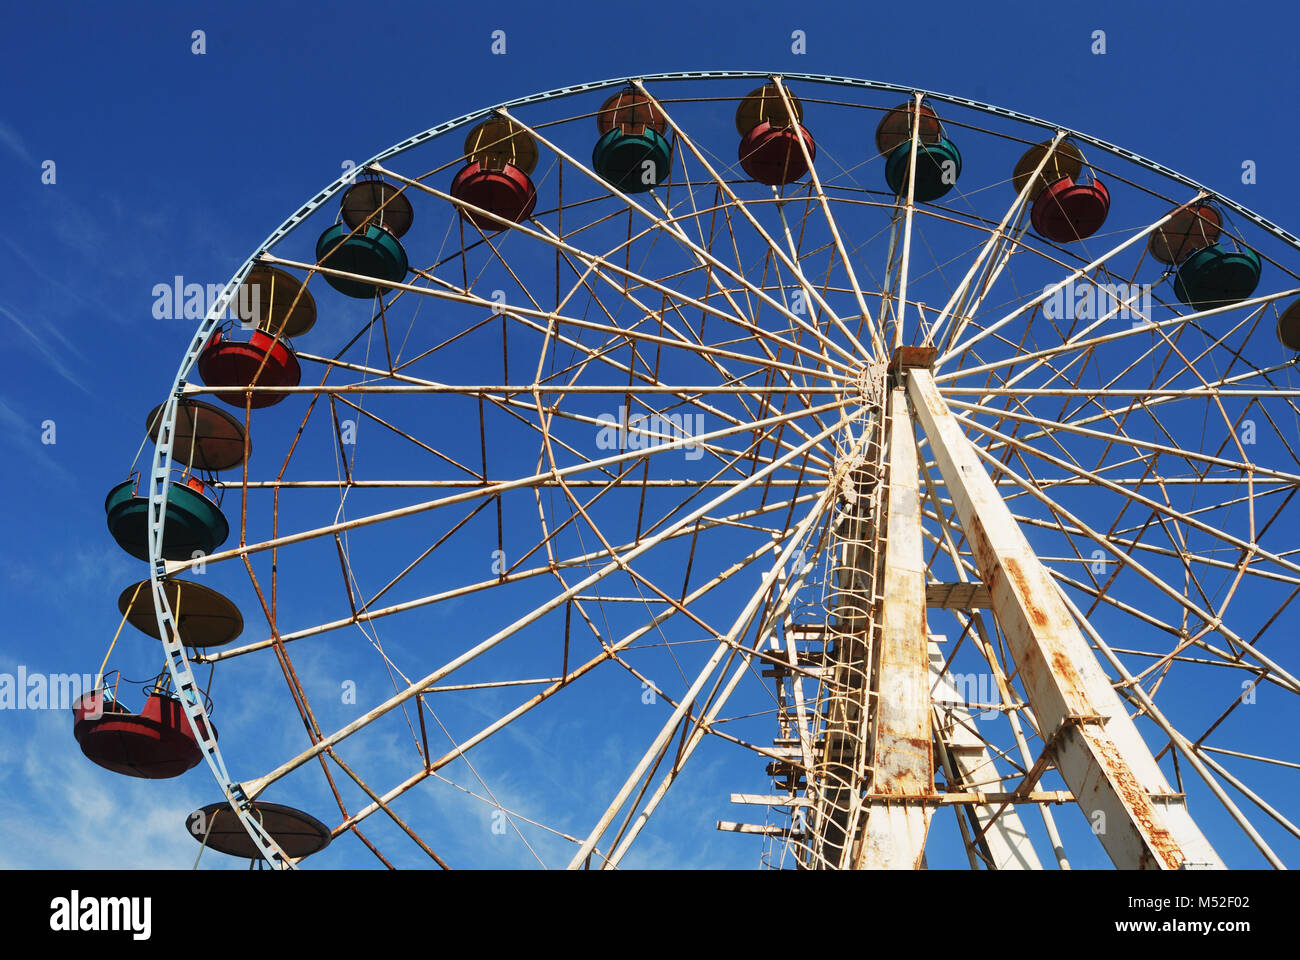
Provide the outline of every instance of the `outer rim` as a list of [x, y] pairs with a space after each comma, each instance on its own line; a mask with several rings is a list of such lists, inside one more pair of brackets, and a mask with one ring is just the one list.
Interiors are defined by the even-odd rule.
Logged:
[[448, 132], [483, 119], [497, 111], [614, 87], [625, 87], [634, 80], [658, 82], [718, 79], [783, 79], [914, 95], [994, 114], [1051, 131], [1064, 131], [1068, 136], [1118, 156], [1201, 193], [1293, 247], [1300, 250], [1300, 237], [1232, 200], [1159, 163], [1118, 145], [1023, 113], [968, 98], [922, 90], [906, 85], [838, 76], [779, 71], [702, 70], [628, 76], [555, 88], [482, 108], [424, 130], [385, 149], [326, 186], [277, 227], [235, 273], [200, 324], [183, 357], [161, 415], [160, 441], [155, 445], [149, 486], [150, 520], [148, 535], [150, 581], [158, 625], [174, 687], [211, 771], [233, 811], [267, 861], [278, 869], [296, 869], [296, 864], [249, 813], [252, 802], [241, 783], [231, 779], [216, 740], [203, 732], [211, 727], [186, 650], [179, 639], [164, 588], [165, 566], [161, 550], [177, 406], [199, 354], [236, 296], [240, 285], [265, 251], [291, 233], [318, 208], [354, 182], [356, 173]]

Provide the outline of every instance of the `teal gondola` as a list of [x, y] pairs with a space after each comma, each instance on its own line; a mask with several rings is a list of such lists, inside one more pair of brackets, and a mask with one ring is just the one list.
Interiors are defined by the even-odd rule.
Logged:
[[[939, 199], [952, 189], [961, 173], [962, 161], [960, 152], [953, 142], [943, 137], [938, 142], [930, 144], [917, 142], [916, 161], [916, 184], [913, 193], [914, 201], [927, 202]], [[886, 181], [896, 196], [905, 197], [908, 191], [907, 179], [911, 161], [912, 143], [910, 139], [895, 148], [890, 154], [886, 166]]]
[[592, 161], [595, 172], [622, 193], [639, 193], [647, 191], [667, 180], [671, 167], [671, 151], [667, 140], [651, 127], [646, 126], [639, 132], [625, 133], [617, 128], [611, 129], [599, 139], [593, 151]]
[[1227, 248], [1220, 242], [1193, 253], [1179, 266], [1174, 278], [1174, 291], [1180, 301], [1198, 311], [1231, 305], [1247, 298], [1254, 292], [1260, 279], [1261, 263], [1259, 256], [1253, 250]]
[[[229, 536], [229, 525], [208, 485], [191, 474], [180, 481], [172, 481], [168, 489], [163, 530], [162, 557], [167, 560], [188, 560], [213, 553]], [[149, 499], [138, 492], [139, 475], [135, 474], [111, 489], [105, 501], [108, 528], [115, 541], [130, 555], [141, 560], [149, 560], [148, 539]]]
[[[329, 227], [320, 237], [316, 246], [317, 262], [326, 268], [393, 283], [405, 280], [409, 265], [406, 252], [398, 239], [385, 228], [372, 224], [355, 230], [341, 221]], [[343, 295], [359, 299], [372, 299], [384, 288], [358, 279], [339, 277], [326, 272], [325, 280]]]

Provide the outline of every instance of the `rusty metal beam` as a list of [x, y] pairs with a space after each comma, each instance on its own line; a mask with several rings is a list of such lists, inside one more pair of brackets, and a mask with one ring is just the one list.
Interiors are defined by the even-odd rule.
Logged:
[[930, 699], [924, 551], [922, 543], [918, 461], [914, 428], [904, 388], [896, 386], [890, 393], [889, 471], [880, 641], [873, 666], [875, 699], [871, 717], [872, 795], [887, 798], [866, 801], [863, 828], [854, 866], [864, 868], [920, 868], [934, 804], [924, 799], [934, 795], [933, 744]]
[[971, 547], [981, 578], [989, 588], [993, 611], [1006, 636], [1028, 699], [1044, 736], [1055, 735], [1052, 753], [1056, 766], [1116, 867], [1134, 869], [1222, 868], [1223, 864], [1188, 813], [1184, 799], [1175, 796], [1056, 589], [938, 391], [930, 370], [913, 367], [906, 372], [908, 389]]

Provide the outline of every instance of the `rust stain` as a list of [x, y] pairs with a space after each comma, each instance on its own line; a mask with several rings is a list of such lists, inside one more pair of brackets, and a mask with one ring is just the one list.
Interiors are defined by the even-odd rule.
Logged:
[[[902, 796], [928, 795], [933, 792], [933, 739], [929, 737], [918, 737], [889, 734], [887, 744], [883, 736], [878, 742], [888, 756], [876, 761], [877, 774], [872, 785], [873, 792]], [[888, 762], [891, 757], [894, 762]]]
[[[1032, 644], [1046, 657], [1046, 666], [1061, 691], [1069, 711], [1078, 716], [1093, 716], [1098, 713], [1091, 705], [1081, 674], [1055, 636], [1057, 629], [1066, 627], [1069, 617], [1053, 618], [1050, 597], [1041, 596], [1041, 586], [1035, 589], [1018, 560], [1012, 556], [1000, 560], [989, 542], [983, 525], [976, 522], [966, 531], [976, 565], [991, 593], [995, 595], [1001, 576], [1014, 592], [1034, 632], [1039, 635], [1040, 642]], [[1132, 816], [1134, 827], [1142, 836], [1144, 851], [1139, 866], [1176, 869], [1186, 860], [1186, 856], [1158, 813], [1147, 792], [1136, 779], [1114, 743], [1103, 733], [1075, 727], [1064, 736], [1078, 735], [1090, 744], [1100, 765], [1117, 796]], [[1036, 658], [1031, 653], [1019, 666], [1031, 687]]]
[[1093, 738], [1093, 744], [1102, 760], [1108, 776], [1122, 800], [1131, 812], [1151, 852], [1158, 856], [1167, 869], [1176, 869], [1187, 859], [1181, 847], [1166, 827], [1154, 807], [1149, 796], [1132, 775], [1114, 743], [1105, 737]]
[[916, 368], [931, 369], [938, 352], [937, 347], [920, 347], [903, 345], [895, 349], [891, 356], [888, 368], [889, 372], [896, 373], [908, 368]]
[[983, 525], [976, 520], [968, 532], [968, 537], [979, 573], [991, 592], [994, 588], [1000, 573], [998, 561], [996, 554], [988, 541]]
[[1056, 680], [1069, 709], [1077, 715], [1091, 716], [1098, 713], [1092, 705], [1082, 678], [1064, 650], [1053, 646], [1050, 651], [1050, 669]]
[[1022, 598], [1025, 611], [1032, 625], [1041, 630], [1047, 629], [1052, 620], [1038, 603], [1035, 592], [1018, 561], [1013, 558], [1009, 557], [1004, 560], [1003, 565], [1009, 580], [1016, 588]]

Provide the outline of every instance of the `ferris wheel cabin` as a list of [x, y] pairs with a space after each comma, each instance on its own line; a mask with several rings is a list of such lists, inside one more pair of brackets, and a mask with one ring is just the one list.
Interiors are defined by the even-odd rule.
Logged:
[[[229, 414], [210, 404], [188, 399], [178, 403], [175, 427], [172, 432], [172, 457], [177, 466], [168, 487], [163, 533], [162, 558], [177, 561], [213, 552], [228, 538], [229, 524], [221, 510], [219, 496], [212, 481], [201, 476], [243, 464], [247, 440], [243, 426]], [[149, 498], [140, 488], [140, 474], [135, 474], [113, 487], [104, 501], [108, 527], [116, 542], [132, 557], [148, 560]], [[162, 425], [163, 404], [151, 411], [146, 422], [150, 436], [157, 442]]]
[[347, 277], [325, 272], [325, 280], [339, 292], [356, 299], [372, 299], [384, 289], [357, 277], [367, 277], [391, 283], [403, 282], [408, 271], [409, 262], [400, 238], [410, 227], [413, 217], [409, 200], [392, 185], [377, 180], [363, 180], [351, 186], [341, 202], [340, 221], [325, 230], [317, 241], [316, 254], [318, 263], [329, 270], [353, 275]]
[[783, 92], [774, 84], [768, 84], [754, 90], [741, 101], [736, 113], [736, 127], [742, 138], [738, 148], [738, 159], [746, 174], [755, 181], [774, 187], [792, 184], [808, 173], [810, 159], [815, 159], [816, 145], [813, 136], [802, 124], [802, 106], [796, 97], [788, 91]]
[[530, 177], [538, 161], [538, 151], [535, 139], [507, 118], [494, 116], [475, 127], [465, 140], [465, 157], [468, 162], [452, 180], [450, 195], [465, 206], [459, 206], [461, 218], [488, 233], [503, 230], [505, 225], [468, 207], [474, 207], [507, 221], [521, 223], [530, 217], [536, 204], [537, 194]]
[[[251, 291], [238, 302], [255, 304], [248, 317], [239, 317], [244, 325], [253, 324], [254, 328], [246, 341], [240, 338], [232, 321], [215, 330], [196, 363], [205, 385], [217, 387], [258, 387], [297, 386], [301, 379], [301, 368], [289, 339], [307, 332], [316, 322], [316, 307], [313, 297], [296, 278], [282, 270], [259, 264], [250, 273], [243, 285]], [[255, 410], [281, 402], [286, 393], [255, 391], [248, 395], [247, 404]], [[245, 394], [226, 392], [217, 395], [224, 402], [242, 409], [245, 405]]]
[[150, 693], [141, 712], [135, 715], [112, 697], [106, 688], [100, 688], [83, 695], [74, 705], [74, 735], [84, 755], [99, 766], [119, 774], [144, 779], [167, 779], [177, 777], [197, 765], [202, 760], [202, 751], [178, 698], [157, 688]]
[[[914, 138], [916, 143], [916, 183], [911, 193], [915, 201], [928, 202], [939, 199], [952, 189], [961, 173], [962, 161], [960, 151], [944, 133], [942, 124], [934, 110], [923, 102], [901, 104], [887, 112], [877, 126], [875, 140], [878, 150], [886, 157], [885, 178], [890, 189], [897, 197], [907, 197], [909, 190], [909, 173], [911, 169]], [[914, 123], [918, 131], [913, 138]]]
[[[261, 801], [249, 803], [248, 813], [275, 842], [288, 857], [298, 860], [319, 852], [329, 845], [332, 835], [328, 827], [307, 813], [285, 805]], [[228, 804], [224, 801], [206, 805], [187, 817], [190, 834], [206, 848], [234, 857], [256, 861], [262, 859], [262, 854]]]
[[666, 118], [649, 97], [635, 90], [623, 90], [609, 98], [597, 116], [597, 128], [601, 135], [593, 150], [592, 165], [595, 172], [620, 192], [631, 194], [644, 192], [667, 180], [671, 167], [671, 148], [665, 137], [668, 126]]

